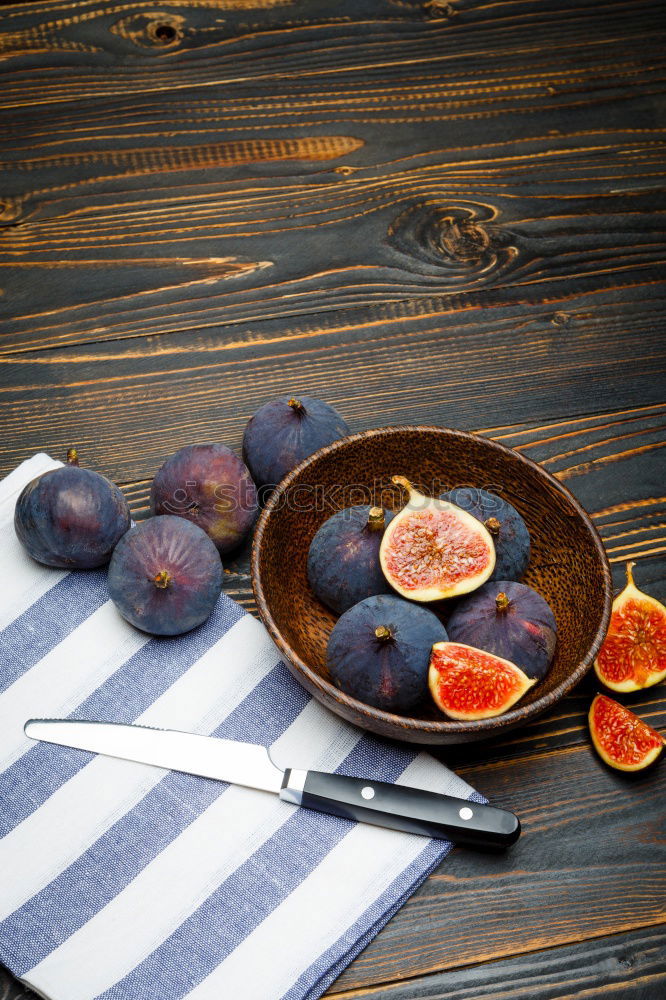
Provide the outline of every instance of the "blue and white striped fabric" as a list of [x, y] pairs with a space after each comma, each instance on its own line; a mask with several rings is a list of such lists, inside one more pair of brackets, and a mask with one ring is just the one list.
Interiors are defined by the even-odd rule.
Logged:
[[343, 722], [310, 698], [287, 671], [262, 625], [224, 595], [210, 620], [192, 633], [173, 639], [150, 638], [123, 622], [108, 599], [104, 571], [66, 573], [41, 567], [26, 555], [13, 534], [13, 509], [18, 492], [28, 480], [59, 463], [37, 454], [0, 483], [0, 578], [5, 582], [0, 621], [0, 961], [40, 995], [53, 1000], [221, 1000], [297, 1000], [318, 997], [450, 850], [449, 843], [384, 830], [295, 808], [266, 793], [28, 740], [21, 729], [27, 717], [71, 717], [140, 723], [271, 744], [273, 757], [285, 766], [310, 767], [411, 784], [484, 801], [468, 785], [427, 755], [376, 739]]

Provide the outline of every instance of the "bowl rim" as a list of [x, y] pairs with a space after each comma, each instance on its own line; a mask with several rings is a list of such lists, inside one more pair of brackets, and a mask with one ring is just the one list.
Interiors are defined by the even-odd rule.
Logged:
[[[395, 424], [366, 430], [345, 436], [319, 449], [300, 463], [283, 478], [268, 498], [256, 524], [251, 551], [251, 582], [260, 617], [277, 647], [291, 665], [308, 680], [307, 686], [320, 690], [327, 700], [343, 704], [356, 714], [370, 717], [385, 729], [395, 727], [431, 734], [496, 734], [499, 729], [526, 722], [547, 710], [571, 690], [589, 671], [606, 634], [612, 609], [613, 587], [609, 562], [600, 536], [590, 517], [569, 489], [539, 464], [515, 450], [480, 434], [436, 425]], [[481, 720], [458, 721], [449, 719], [429, 720], [387, 712], [351, 697], [320, 676], [293, 650], [283, 637], [271, 614], [261, 581], [260, 558], [264, 534], [270, 518], [294, 480], [313, 463], [353, 443], [369, 438], [407, 432], [426, 432], [467, 441], [481, 442], [492, 449], [515, 460], [534, 471], [572, 506], [588, 531], [598, 554], [603, 573], [604, 585], [602, 618], [586, 655], [572, 672], [554, 688], [530, 704], [515, 707], [499, 716]]]

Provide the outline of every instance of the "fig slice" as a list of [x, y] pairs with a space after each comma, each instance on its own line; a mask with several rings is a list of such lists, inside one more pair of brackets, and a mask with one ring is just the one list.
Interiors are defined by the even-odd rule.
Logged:
[[391, 480], [409, 492], [408, 503], [393, 519], [385, 530], [379, 552], [382, 570], [387, 580], [399, 594], [414, 601], [427, 602], [458, 596], [476, 589], [488, 580], [495, 568], [495, 551], [492, 537], [484, 524], [472, 515], [449, 501], [426, 497], [416, 489], [403, 476], [394, 476]]
[[666, 607], [655, 599], [640, 591], [635, 585], [632, 571], [635, 563], [629, 562], [626, 566], [627, 584], [613, 602], [609, 628], [595, 661], [594, 668], [598, 677], [607, 688], [617, 692], [626, 693], [652, 686], [666, 677]]
[[624, 771], [635, 771], [644, 769], [656, 760], [663, 750], [664, 740], [660, 734], [623, 705], [605, 695], [599, 694], [593, 700], [588, 716], [589, 728], [594, 747], [604, 761], [613, 768]]
[[428, 678], [429, 688], [436, 705], [448, 716], [457, 720], [481, 720], [501, 715], [514, 705], [537, 681], [525, 675], [521, 669], [509, 661], [471, 646], [449, 641], [436, 643], [432, 646]]

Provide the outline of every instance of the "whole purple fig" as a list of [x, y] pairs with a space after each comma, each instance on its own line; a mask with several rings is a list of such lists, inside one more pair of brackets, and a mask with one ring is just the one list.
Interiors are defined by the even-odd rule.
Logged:
[[117, 541], [128, 531], [131, 521], [128, 503], [118, 487], [100, 474], [78, 466], [78, 457], [74, 448], [68, 452], [68, 464], [45, 473], [28, 483], [23, 489], [16, 502], [14, 523], [17, 536], [32, 557], [39, 562], [49, 566], [68, 569], [86, 569], [98, 567], [108, 563]]
[[360, 701], [387, 711], [405, 713], [415, 706], [427, 694], [430, 655], [433, 643], [447, 641], [447, 631], [433, 612], [394, 595], [384, 594], [367, 598], [344, 613], [334, 627], [328, 641], [326, 658], [328, 670], [333, 681], [341, 690]]
[[214, 542], [222, 555], [239, 546], [254, 524], [258, 508], [257, 492], [247, 467], [229, 448], [222, 444], [207, 443], [183, 447], [164, 462], [156, 474], [151, 489], [151, 510], [156, 515], [174, 515], [188, 520], [202, 528]]
[[310, 544], [307, 565], [308, 580], [317, 597], [333, 611], [340, 614], [367, 597], [391, 591], [382, 571], [379, 559], [379, 548], [385, 526], [393, 516], [392, 512], [386, 511], [381, 508], [358, 505], [338, 511], [322, 524]]
[[268, 402], [251, 417], [246, 427], [243, 439], [243, 456], [257, 485], [266, 488], [274, 487], [293, 468], [320, 448], [350, 433], [349, 428], [338, 412], [322, 400], [307, 396], [285, 397]]
[[114, 550], [108, 573], [109, 593], [120, 613], [125, 619], [143, 631], [157, 635], [177, 635], [188, 631], [204, 622], [210, 615], [221, 592], [223, 567], [217, 548], [201, 528], [180, 517], [163, 515], [139, 523], [124, 535]]

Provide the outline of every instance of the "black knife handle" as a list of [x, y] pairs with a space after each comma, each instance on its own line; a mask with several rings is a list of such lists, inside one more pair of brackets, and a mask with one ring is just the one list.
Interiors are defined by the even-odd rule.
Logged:
[[513, 813], [463, 799], [405, 786], [322, 772], [286, 769], [280, 794], [283, 800], [318, 811], [406, 832], [450, 840], [460, 844], [482, 848], [503, 848], [515, 843], [520, 834], [520, 822]]

